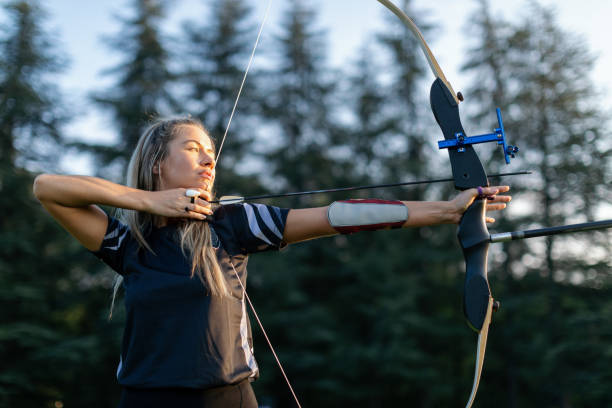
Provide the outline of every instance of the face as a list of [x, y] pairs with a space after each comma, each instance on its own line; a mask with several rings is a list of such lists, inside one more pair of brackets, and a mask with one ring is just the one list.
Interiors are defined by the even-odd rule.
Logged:
[[[190, 125], [182, 125], [175, 137], [168, 145], [168, 155], [161, 165], [161, 184], [160, 189], [183, 188], [200, 188], [210, 191], [213, 186], [215, 176], [214, 161], [215, 155], [211, 138], [199, 127]], [[159, 169], [155, 165], [154, 173], [159, 175]]]

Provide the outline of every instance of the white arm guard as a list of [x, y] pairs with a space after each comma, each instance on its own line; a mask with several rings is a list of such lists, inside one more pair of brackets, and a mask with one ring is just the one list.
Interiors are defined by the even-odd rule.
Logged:
[[390, 228], [400, 228], [408, 218], [408, 208], [400, 201], [391, 201], [375, 199], [353, 199], [333, 202], [328, 208], [328, 219], [331, 226], [338, 232], [342, 234], [348, 234], [361, 231], [369, 231]]

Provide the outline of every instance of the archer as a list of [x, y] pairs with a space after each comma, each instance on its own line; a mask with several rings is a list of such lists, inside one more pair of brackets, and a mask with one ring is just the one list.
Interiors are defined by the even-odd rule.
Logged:
[[[448, 201], [429, 202], [370, 200], [343, 200], [320, 208], [288, 209], [267, 205], [248, 203], [212, 206], [215, 175], [215, 147], [212, 139], [202, 124], [190, 117], [156, 121], [142, 135], [130, 160], [126, 186], [95, 177], [42, 174], [34, 181], [34, 193], [47, 211], [85, 247], [119, 274], [125, 291], [126, 324], [117, 374], [118, 382], [123, 388], [120, 407], [258, 407], [250, 382], [260, 375], [253, 353], [252, 338], [246, 312], [246, 265], [250, 254], [270, 250], [278, 250], [289, 244], [337, 234], [371, 230], [459, 223], [464, 212], [478, 197], [489, 196], [487, 211], [502, 210], [511, 199], [509, 195], [495, 195], [509, 191], [509, 186], [470, 188]], [[107, 215], [98, 205], [106, 205], [120, 210], [120, 218]]]

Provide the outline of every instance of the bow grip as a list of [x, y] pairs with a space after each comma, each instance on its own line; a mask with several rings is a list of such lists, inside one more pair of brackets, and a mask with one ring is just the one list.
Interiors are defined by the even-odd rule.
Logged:
[[458, 229], [458, 238], [464, 255], [466, 266], [466, 274], [464, 286], [464, 295], [463, 302], [464, 314], [470, 327], [477, 332], [481, 330], [486, 316], [491, 294], [487, 274], [487, 259], [490, 240], [485, 221], [486, 199], [477, 199], [467, 210], [463, 216]]

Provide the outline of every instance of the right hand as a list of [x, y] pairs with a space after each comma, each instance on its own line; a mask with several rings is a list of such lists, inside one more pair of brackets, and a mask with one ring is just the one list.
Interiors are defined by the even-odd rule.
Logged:
[[192, 188], [200, 193], [199, 197], [195, 198], [194, 203], [191, 203], [191, 197], [185, 196], [186, 188], [177, 188], [173, 189], [148, 192], [149, 197], [148, 212], [157, 215], [172, 218], [188, 218], [192, 219], [205, 220], [207, 215], [212, 215], [213, 211], [209, 202], [212, 198], [212, 194], [208, 191], [198, 188]]

